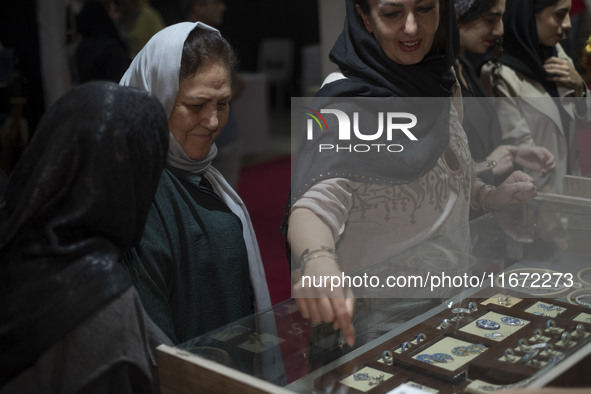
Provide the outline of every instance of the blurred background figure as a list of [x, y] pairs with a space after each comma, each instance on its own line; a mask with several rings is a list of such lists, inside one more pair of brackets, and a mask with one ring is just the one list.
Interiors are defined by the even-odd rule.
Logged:
[[129, 56], [132, 58], [140, 51], [153, 35], [164, 28], [165, 24], [160, 14], [149, 4], [147, 0], [119, 0], [119, 10], [121, 14], [119, 25], [120, 34], [130, 49]]
[[582, 49], [585, 44], [585, 41], [589, 32], [590, 22], [589, 8], [587, 4], [591, 2], [590, 0], [572, 0], [572, 4], [569, 13], [571, 24], [571, 28], [567, 33], [566, 39], [564, 42], [564, 49], [567, 54], [573, 61], [579, 72], [584, 72], [584, 67], [581, 63], [582, 53]]
[[467, 57], [469, 53], [480, 55], [490, 54], [492, 62], [501, 67], [499, 60], [502, 52], [501, 42], [503, 34], [503, 24], [502, 20], [506, 4], [505, 0], [459, 0], [454, 2], [460, 37], [460, 50], [454, 66], [462, 92], [463, 100], [464, 117], [462, 123], [467, 136], [477, 175], [487, 183], [498, 185], [515, 169], [525, 168], [539, 172], [543, 177], [555, 167], [555, 158], [545, 147], [524, 145], [518, 146], [501, 144], [502, 139], [501, 128], [494, 105], [489, 100], [469, 99], [486, 96], [484, 87], [482, 86], [475, 70]]
[[78, 82], [82, 83], [93, 80], [103, 80], [118, 82], [131, 63], [128, 47], [120, 37], [116, 27], [119, 19], [119, 14], [113, 0], [86, 0], [76, 19], [76, 25], [81, 38], [75, 52], [75, 61], [78, 77]]
[[223, 22], [223, 15], [227, 8], [224, 0], [181, 0], [181, 5], [183, 12], [186, 17], [187, 21], [194, 22], [198, 21], [214, 27], [219, 27]]
[[14, 48], [3, 48], [0, 42], [0, 170], [5, 174], [9, 174], [16, 163], [27, 144], [29, 139], [29, 135], [28, 122], [24, 115], [24, 110], [27, 100], [25, 92], [25, 79], [18, 66], [18, 62]]
[[[577, 130], [588, 128], [591, 120], [591, 100], [587, 86], [560, 43], [571, 28], [569, 13], [571, 0], [508, 0], [504, 20], [503, 54], [500, 58], [501, 67], [491, 62], [486, 63], [481, 70], [481, 80], [487, 94], [504, 98], [498, 101], [499, 120], [502, 128], [502, 144], [513, 145], [542, 146], [552, 153], [556, 162], [556, 168], [545, 176], [535, 171], [525, 170], [535, 179], [537, 188], [541, 191], [562, 194], [564, 175], [581, 175], [580, 156], [577, 134]], [[543, 98], [534, 106], [516, 98]], [[581, 98], [576, 101], [567, 98]]]

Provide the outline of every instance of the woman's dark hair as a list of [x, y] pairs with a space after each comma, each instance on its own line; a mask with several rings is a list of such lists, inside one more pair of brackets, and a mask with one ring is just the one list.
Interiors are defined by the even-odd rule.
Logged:
[[364, 14], [370, 13], [369, 12], [369, 5], [368, 0], [355, 0], [355, 4], [359, 6]]
[[236, 54], [228, 42], [222, 37], [217, 32], [197, 27], [191, 31], [184, 43], [179, 76], [179, 80], [191, 77], [198, 71], [201, 66], [207, 63], [214, 63], [224, 65], [232, 75], [237, 69], [238, 62]]
[[[459, 26], [467, 24], [476, 20], [484, 16], [497, 4], [499, 0], [476, 0], [468, 10], [463, 15], [459, 16], [457, 21]], [[500, 59], [503, 53], [502, 37], [496, 39], [492, 47], [489, 51], [490, 58], [487, 60], [493, 64], [493, 75], [497, 75], [500, 73], [501, 65]], [[554, 2], [559, 0], [550, 0]]]
[[536, 14], [540, 13], [543, 9], [549, 7], [554, 6], [559, 3], [557, 2], [560, 0], [533, 0], [533, 4], [534, 14]]
[[[434, 52], [445, 52], [446, 35], [448, 30], [447, 21], [446, 17], [448, 4], [451, 0], [438, 0], [440, 9], [439, 11], [440, 17], [439, 22], [439, 26], [436, 32], [433, 43], [432, 50]], [[370, 10], [369, 0], [354, 0], [355, 4], [358, 5], [364, 14], [368, 14]]]
[[[496, 48], [500, 44], [495, 44], [495, 50], [493, 52], [493, 57], [491, 60], [494, 64], [492, 72], [493, 82], [493, 86], [497, 87], [500, 79], [500, 68], [501, 70], [500, 58], [502, 54], [502, 48], [499, 53]], [[559, 0], [532, 0], [532, 4], [534, 15], [538, 14], [544, 9], [548, 7], [555, 6]], [[524, 1], [522, 0], [507, 0], [507, 5], [513, 1]]]
[[458, 17], [457, 21], [459, 25], [467, 24], [478, 19], [488, 13], [490, 9], [496, 5], [499, 0], [476, 0], [468, 10], [462, 15]]
[[446, 49], [446, 37], [448, 33], [448, 17], [447, 19], [448, 11], [448, 7], [453, 6], [451, 1], [447, 0], [439, 0], [439, 12], [440, 14], [439, 25], [434, 38], [432, 49], [432, 51], [440, 53], [445, 53]]

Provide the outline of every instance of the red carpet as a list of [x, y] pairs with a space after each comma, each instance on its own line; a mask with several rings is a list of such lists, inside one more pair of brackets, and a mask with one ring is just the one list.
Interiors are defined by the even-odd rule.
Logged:
[[238, 188], [238, 192], [246, 205], [253, 223], [260, 249], [271, 296], [271, 302], [275, 304], [291, 297], [291, 282], [289, 274], [289, 267], [285, 250], [285, 237], [279, 232], [290, 187], [290, 156], [285, 156], [280, 158], [244, 167], [241, 173]]

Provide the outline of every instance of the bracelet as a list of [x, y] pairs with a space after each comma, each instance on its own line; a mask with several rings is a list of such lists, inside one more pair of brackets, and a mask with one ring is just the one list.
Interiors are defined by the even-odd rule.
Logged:
[[480, 182], [482, 183], [479, 187], [477, 191], [473, 200], [473, 202], [471, 199], [471, 205], [472, 209], [476, 211], [480, 209], [481, 207], [480, 203], [481, 197], [480, 199], [483, 189], [488, 185], [479, 178], [477, 178], [475, 182]]
[[481, 202], [481, 206], [484, 213], [488, 212], [487, 211], [488, 199], [489, 201], [490, 196], [496, 189], [496, 187], [492, 185], [485, 185], [484, 189], [490, 189], [490, 192], [485, 196], [484, 201]]
[[[481, 181], [479, 177], [476, 180], [482, 182], [477, 191], [475, 196], [474, 201], [471, 205], [472, 209], [477, 210], [482, 209], [486, 214], [487, 210], [486, 205], [491, 193], [497, 188], [495, 186], [487, 184]], [[492, 189], [486, 196], [483, 201], [482, 194], [485, 189]]]
[[591, 308], [591, 302], [583, 301], [583, 299], [591, 299], [591, 293], [589, 294], [581, 294], [576, 296], [575, 298], [575, 302], [579, 305]]
[[338, 267], [338, 259], [334, 249], [326, 247], [320, 247], [322, 248], [310, 251], [307, 249], [303, 252], [300, 258], [300, 268], [303, 273], [307, 263], [312, 260], [318, 258], [322, 257], [326, 257], [330, 258], [336, 262]]

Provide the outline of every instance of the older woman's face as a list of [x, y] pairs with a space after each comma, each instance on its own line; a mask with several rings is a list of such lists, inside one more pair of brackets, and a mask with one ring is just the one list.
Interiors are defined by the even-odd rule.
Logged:
[[539, 41], [541, 45], [553, 47], [565, 37], [567, 32], [571, 27], [569, 13], [571, 6], [571, 0], [559, 0], [556, 5], [544, 8], [543, 10], [536, 15], [536, 24]]
[[368, 14], [364, 14], [358, 6], [357, 13], [362, 17], [365, 27], [375, 38], [386, 55], [396, 63], [406, 65], [419, 64], [431, 49], [439, 23], [439, 0], [368, 0], [370, 8]]
[[224, 65], [217, 63], [206, 63], [200, 67], [192, 77], [182, 79], [179, 84], [179, 89], [173, 109], [168, 122], [170, 131], [188, 156], [194, 160], [204, 159], [208, 154], [212, 144], [227, 122], [229, 111], [229, 104], [231, 96], [231, 76], [229, 71]]
[[485, 54], [489, 47], [493, 45], [496, 39], [502, 37], [503, 33], [503, 23], [502, 18], [505, 11], [506, 0], [498, 0], [496, 4], [489, 10], [485, 14], [470, 22], [459, 26], [460, 38], [460, 44], [461, 50], [466, 50], [474, 53], [481, 54]]

